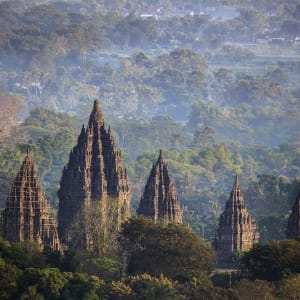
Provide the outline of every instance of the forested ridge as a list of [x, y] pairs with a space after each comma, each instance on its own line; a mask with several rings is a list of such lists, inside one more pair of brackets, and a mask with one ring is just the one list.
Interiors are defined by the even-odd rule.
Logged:
[[[246, 299], [249, 293], [265, 293], [270, 299], [294, 292], [299, 297], [298, 241], [285, 240], [287, 219], [300, 188], [300, 40], [300, 4], [299, 0], [279, 1], [167, 1], [31, 1], [14, 0], [0, 2], [0, 208], [4, 208], [9, 189], [27, 149], [31, 149], [47, 197], [55, 214], [58, 207], [57, 191], [63, 168], [80, 132], [81, 125], [86, 123], [93, 101], [99, 97], [106, 123], [111, 127], [125, 164], [131, 185], [133, 215], [136, 210], [150, 170], [159, 149], [163, 149], [164, 155], [174, 179], [179, 199], [184, 211], [183, 220], [195, 233], [195, 247], [208, 247], [215, 237], [219, 217], [229, 196], [234, 176], [238, 174], [248, 210], [254, 215], [261, 235], [261, 245], [238, 258], [242, 272], [233, 275], [221, 274], [211, 275], [214, 265], [213, 250], [206, 249], [211, 265], [191, 268], [190, 272], [180, 274], [162, 265], [162, 272], [156, 274], [142, 265], [135, 265], [134, 261], [141, 253], [132, 253], [132, 265], [122, 264], [119, 254], [109, 257], [85, 256], [81, 253], [67, 252], [63, 254], [47, 249], [41, 252], [32, 245], [9, 245], [1, 241], [0, 273], [11, 274], [3, 279], [5, 290], [0, 297], [30, 299], [30, 293], [39, 299], [147, 299], [191, 299], [200, 296], [204, 299]], [[275, 264], [278, 253], [286, 253], [288, 247], [296, 251], [290, 251], [277, 270], [268, 273], [264, 265], [265, 253], [269, 254], [268, 263]], [[135, 227], [139, 224], [148, 233], [158, 231], [145, 221], [133, 219], [126, 225]], [[125, 242], [119, 247], [127, 254], [130, 247]], [[122, 231], [124, 239], [129, 239], [125, 226]], [[55, 284], [51, 287], [44, 284], [53, 278]]]

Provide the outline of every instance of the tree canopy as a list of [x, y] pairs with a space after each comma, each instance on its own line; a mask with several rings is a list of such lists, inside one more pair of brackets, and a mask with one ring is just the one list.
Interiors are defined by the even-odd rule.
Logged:
[[209, 274], [213, 269], [215, 265], [215, 253], [211, 246], [203, 242], [191, 229], [184, 225], [173, 223], [164, 224], [160, 223], [156, 224], [149, 220], [141, 217], [131, 219], [123, 225], [121, 233], [123, 247], [127, 254], [128, 263], [127, 268], [128, 274], [138, 274], [147, 273], [156, 276], [163, 274], [167, 276], [174, 276], [195, 271], [201, 271]]

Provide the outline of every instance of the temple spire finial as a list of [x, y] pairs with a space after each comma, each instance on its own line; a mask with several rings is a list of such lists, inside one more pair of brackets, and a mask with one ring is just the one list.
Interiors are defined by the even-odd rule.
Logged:
[[94, 110], [100, 111], [101, 110], [100, 105], [100, 101], [97, 99], [95, 99], [94, 102]]
[[104, 124], [104, 120], [103, 115], [101, 109], [100, 102], [97, 98], [94, 102], [94, 104], [92, 112], [89, 119], [89, 127], [91, 127], [91, 124], [94, 122], [96, 122], [102, 125]]
[[233, 191], [236, 191], [240, 189], [239, 179], [237, 174], [236, 174], [234, 183], [233, 187]]
[[163, 160], [162, 149], [159, 150], [159, 155], [158, 160], [160, 160], [158, 161]]
[[23, 162], [23, 164], [25, 164], [32, 161], [31, 152], [29, 148], [26, 149], [26, 154], [25, 158]]

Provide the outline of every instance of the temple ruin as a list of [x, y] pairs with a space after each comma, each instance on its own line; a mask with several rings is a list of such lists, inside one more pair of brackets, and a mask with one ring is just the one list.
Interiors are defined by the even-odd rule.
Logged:
[[[116, 210], [116, 218], [115, 222], [119, 228], [121, 223], [130, 216], [130, 206], [131, 196], [127, 172], [124, 168], [122, 162], [121, 153], [117, 148], [111, 130], [105, 127], [104, 120], [100, 107], [100, 103], [96, 99], [86, 130], [83, 126], [76, 145], [70, 153], [69, 161], [63, 172], [58, 193], [59, 200], [58, 223], [58, 230], [61, 241], [66, 245], [70, 245], [70, 233], [73, 222], [83, 208], [91, 206], [92, 201], [97, 201], [103, 203], [106, 201], [117, 201]], [[103, 212], [106, 209], [103, 204]], [[101, 217], [99, 215], [99, 223]]]
[[287, 225], [286, 236], [288, 238], [299, 238], [300, 236], [300, 191], [293, 206], [292, 211], [289, 217]]
[[218, 264], [221, 267], [229, 267], [233, 265], [231, 256], [233, 252], [249, 250], [253, 247], [253, 245], [259, 241], [259, 234], [257, 226], [252, 215], [250, 215], [246, 208], [244, 199], [240, 187], [238, 176], [236, 176], [232, 191], [228, 200], [224, 211], [220, 217], [218, 230], [216, 244], [215, 244], [217, 252]]
[[38, 173], [35, 167], [29, 151], [27, 151], [27, 154], [15, 179], [11, 187], [9, 195], [6, 202], [6, 206], [3, 212], [3, 237], [7, 239], [10, 242], [15, 243], [29, 241], [38, 243], [39, 247], [49, 246], [56, 250], [60, 250], [60, 245], [55, 222], [51, 214], [49, 202], [48, 202], [43, 193], [41, 183], [39, 179]]
[[179, 223], [182, 223], [182, 212], [176, 192], [175, 186], [169, 172], [168, 168], [163, 159], [161, 149], [159, 155], [157, 162], [153, 166], [149, 177], [145, 187], [144, 193], [140, 201], [139, 207], [137, 211], [138, 214], [152, 219], [156, 222], [161, 221], [171, 221]]

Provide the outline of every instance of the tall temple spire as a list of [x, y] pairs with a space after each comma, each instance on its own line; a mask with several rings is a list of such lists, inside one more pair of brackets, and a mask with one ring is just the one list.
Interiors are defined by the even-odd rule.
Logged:
[[55, 221], [51, 215], [49, 204], [43, 193], [41, 184], [29, 150], [27, 150], [26, 156], [16, 177], [11, 187], [10, 193], [7, 199], [5, 209], [3, 213], [3, 235], [8, 241], [13, 242], [35, 241], [42, 247], [46, 245], [50, 246], [55, 249], [60, 249], [60, 243], [58, 237]]
[[216, 244], [218, 260], [218, 263], [220, 267], [228, 266], [231, 253], [240, 250], [248, 250], [252, 248], [254, 244], [258, 242], [259, 238], [259, 233], [253, 216], [248, 213], [243, 196], [240, 190], [239, 180], [237, 175], [236, 175], [233, 187], [226, 205], [225, 209], [220, 217]]
[[182, 223], [182, 212], [176, 192], [176, 189], [167, 167], [163, 160], [162, 153], [161, 149], [159, 155], [157, 162], [153, 166], [145, 188], [143, 196], [141, 199], [139, 207], [137, 211], [137, 214], [152, 218], [156, 222], [161, 220], [164, 221], [172, 221]]
[[300, 236], [300, 191], [293, 206], [292, 211], [289, 217], [287, 225], [286, 236], [288, 238], [299, 238]]
[[230, 201], [227, 201], [226, 206], [227, 208], [227, 205], [231, 206], [238, 205], [242, 208], [245, 208], [245, 202], [242, 194], [240, 188], [239, 179], [237, 174], [235, 177], [235, 178], [232, 190], [230, 196]]
[[131, 196], [127, 174], [124, 170], [120, 151], [116, 147], [111, 131], [105, 128], [99, 100], [95, 100], [93, 108], [89, 120], [88, 125], [86, 129], [82, 128], [77, 144], [73, 149], [70, 154], [69, 162], [65, 168], [61, 179], [60, 188], [58, 192], [59, 201], [58, 224], [59, 235], [63, 243], [68, 245], [69, 241], [68, 237], [71, 226], [75, 218], [82, 209], [83, 205], [90, 206], [91, 201], [100, 201], [105, 197], [109, 196], [118, 199], [118, 206], [117, 219], [118, 227], [130, 214], [130, 204]]

